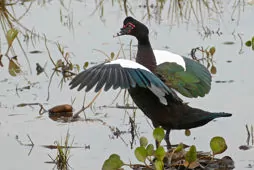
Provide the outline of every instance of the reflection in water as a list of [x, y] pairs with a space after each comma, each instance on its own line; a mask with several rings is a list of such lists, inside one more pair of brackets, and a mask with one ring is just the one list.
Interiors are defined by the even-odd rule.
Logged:
[[[48, 154], [49, 157], [51, 158], [52, 162], [49, 162], [55, 164], [55, 167], [53, 168], [54, 170], [56, 166], [58, 170], [67, 170], [72, 169], [69, 163], [69, 158], [70, 160], [71, 154], [70, 156], [72, 146], [74, 142], [74, 137], [71, 142], [70, 139], [70, 134], [68, 130], [66, 136], [63, 141], [61, 138], [61, 141], [55, 141], [55, 149], [57, 149], [57, 153], [55, 157], [56, 158], [54, 158]], [[49, 163], [48, 161], [47, 163]]]
[[237, 24], [238, 26], [240, 21], [241, 15], [244, 11], [246, 3], [246, 0], [234, 0], [232, 13], [231, 16], [231, 20], [234, 21], [236, 20]]
[[[215, 66], [214, 57], [213, 57], [216, 50], [215, 47], [208, 48], [204, 49], [203, 47], [196, 47], [198, 48], [193, 48], [191, 51], [191, 55], [192, 59], [198, 61], [198, 62], [204, 64], [202, 65], [206, 65], [207, 69], [209, 70], [211, 74], [216, 74], [217, 72], [217, 68]], [[201, 58], [195, 53], [200, 52], [201, 54]]]
[[28, 153], [28, 157], [30, 155], [33, 149], [34, 145], [34, 144], [30, 136], [28, 134], [27, 136], [30, 142], [31, 143], [24, 143], [20, 140], [18, 135], [17, 134], [15, 138], [18, 143], [22, 146], [26, 146], [27, 148], [27, 146], [31, 148], [30, 149]]
[[[145, 13], [142, 18], [145, 18], [149, 20], [153, 19], [159, 23], [161, 22], [162, 18], [166, 14], [168, 22], [172, 25], [183, 23], [195, 22], [204, 28], [209, 19], [216, 20], [220, 20], [223, 14], [227, 2], [219, 0], [208, 0], [204, 1], [196, 0], [188, 1], [190, 0], [160, 0], [148, 1], [150, 0], [140, 1], [137, 5], [135, 1], [129, 0], [127, 3], [127, 0], [122, 1], [112, 1], [112, 6], [117, 6], [121, 7], [119, 9], [123, 10], [126, 16], [133, 15], [135, 16], [132, 10], [133, 8], [137, 7], [145, 10]], [[237, 24], [239, 24], [241, 14], [244, 10], [245, 4], [245, 0], [233, 0], [233, 7], [231, 17], [232, 21], [237, 19]], [[105, 0], [100, 0], [102, 1], [97, 1], [96, 7], [92, 14], [93, 16], [97, 12], [102, 19], [104, 16], [105, 6], [104, 8], [105, 3], [111, 3]]]
[[254, 136], [253, 125], [250, 126], [250, 127], [246, 124], [245, 128], [246, 127], [247, 134], [246, 145], [243, 145], [239, 146], [239, 149], [242, 150], [246, 150], [253, 149], [254, 147]]
[[247, 136], [247, 140], [246, 141], [247, 145], [250, 145], [250, 141], [252, 146], [253, 144], [254, 146], [254, 134], [253, 125], [250, 126], [250, 129], [248, 125], [246, 125]]
[[[195, 0], [191, 1], [187, 0], [158, 0], [150, 1], [148, 0], [137, 3], [133, 0], [115, 1], [102, 0], [100, 1], [95, 1], [96, 5], [95, 9], [91, 14], [93, 15], [98, 12], [100, 17], [104, 17], [106, 9], [105, 4], [107, 3], [111, 3], [113, 7], [123, 10], [126, 16], [131, 15], [135, 15], [133, 11], [132, 11], [135, 7], [145, 11], [143, 15], [143, 19], [151, 20], [152, 19], [159, 23], [166, 19], [161, 16], [167, 16], [166, 18], [171, 26], [183, 23], [190, 23], [194, 22], [203, 29], [199, 32], [204, 37], [208, 37], [214, 34], [221, 35], [222, 33], [219, 28], [215, 30], [208, 27], [207, 23], [211, 20], [219, 22], [223, 14], [225, 6], [227, 6], [226, 2], [218, 0], [211, 0], [205, 1]], [[55, 40], [48, 40], [43, 34], [37, 33], [34, 28], [27, 28], [21, 21], [31, 9], [35, 1], [27, 1], [20, 4], [18, 2], [14, 3], [5, 0], [1, 2], [0, 18], [2, 31], [7, 37], [6, 41], [10, 42], [15, 40], [18, 41], [18, 46], [21, 48], [29, 67], [31, 73], [32, 71], [29, 59], [24, 49], [24, 45], [20, 39], [22, 35], [27, 46], [30, 42], [34, 46], [39, 39], [56, 44]], [[74, 32], [73, 19], [73, 12], [71, 6], [73, 2], [72, 1], [60, 0], [60, 22], [70, 30]], [[236, 18], [238, 24], [242, 13], [245, 5], [245, 0], [234, 0], [231, 19]], [[9, 46], [3, 55], [10, 59], [10, 56], [16, 56], [15, 49], [16, 47], [9, 43]], [[23, 8], [23, 13], [18, 15], [11, 9], [22, 6]], [[18, 31], [16, 35], [12, 33], [8, 36], [8, 31], [13, 32], [14, 27], [18, 27]], [[43, 6], [50, 2], [46, 1], [40, 1], [39, 5]], [[10, 70], [15, 70], [16, 67], [11, 67]], [[4, 65], [0, 61], [0, 65]], [[9, 52], [13, 53], [10, 55]]]

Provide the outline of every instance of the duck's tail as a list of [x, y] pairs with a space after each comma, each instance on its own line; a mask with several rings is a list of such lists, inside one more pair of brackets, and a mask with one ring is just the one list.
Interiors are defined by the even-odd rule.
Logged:
[[197, 127], [202, 126], [206, 124], [214, 119], [222, 117], [229, 117], [233, 115], [231, 113], [219, 112], [209, 112], [194, 108], [190, 108], [190, 110], [189, 110], [182, 115], [182, 118], [180, 124], [179, 122], [179, 127], [175, 128], [178, 129], [188, 129]]
[[215, 118], [222, 117], [229, 117], [233, 115], [231, 113], [219, 112], [215, 112], [210, 115]]

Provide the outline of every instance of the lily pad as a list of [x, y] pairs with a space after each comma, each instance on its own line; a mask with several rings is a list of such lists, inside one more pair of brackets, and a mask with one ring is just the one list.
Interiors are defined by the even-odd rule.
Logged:
[[141, 137], [140, 140], [140, 146], [146, 147], [148, 143], [148, 141], [146, 137]]
[[123, 166], [124, 164], [122, 160], [121, 160], [119, 155], [115, 154], [112, 154], [104, 163], [102, 169], [103, 170], [117, 170]]
[[153, 136], [156, 141], [161, 142], [164, 138], [165, 134], [164, 129], [160, 128], [155, 128], [153, 132]]
[[138, 161], [143, 162], [145, 162], [146, 156], [147, 158], [147, 153], [146, 149], [142, 146], [138, 147], [135, 149], [135, 155]]
[[148, 156], [152, 156], [154, 152], [154, 146], [151, 144], [149, 144], [146, 148], [147, 154]]
[[186, 154], [185, 157], [185, 159], [190, 165], [193, 161], [194, 163], [197, 159], [197, 155], [196, 148], [194, 145], [192, 145], [189, 150]]
[[161, 146], [160, 146], [156, 149], [155, 154], [155, 158], [156, 156], [157, 160], [161, 160], [161, 162], [164, 158], [166, 153], [163, 147]]
[[218, 137], [213, 137], [210, 142], [210, 146], [212, 150], [213, 154], [214, 155], [222, 153], [227, 149], [227, 146], [224, 138], [222, 137], [216, 136]]
[[156, 160], [155, 163], [155, 170], [163, 170], [164, 169], [164, 165], [163, 161], [159, 160]]

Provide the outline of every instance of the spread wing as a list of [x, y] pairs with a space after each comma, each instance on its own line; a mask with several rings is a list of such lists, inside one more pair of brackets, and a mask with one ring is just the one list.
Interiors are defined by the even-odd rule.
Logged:
[[181, 101], [181, 99], [169, 88], [155, 75], [149, 70], [145, 67], [135, 62], [129, 60], [119, 59], [110, 62], [101, 64], [90, 68], [82, 72], [75, 77], [70, 83], [71, 89], [78, 87], [78, 90], [85, 88], [85, 91], [88, 91], [95, 87], [95, 92], [98, 92], [102, 87], [106, 91], [111, 88], [116, 89], [118, 88], [125, 89], [133, 88], [137, 86], [145, 88], [149, 88], [153, 93], [155, 88], [161, 92], [165, 95], [170, 96], [177, 101]]
[[204, 94], [208, 94], [211, 88], [211, 75], [205, 66], [191, 59], [178, 55], [168, 52], [164, 51], [164, 56], [160, 55], [158, 58], [156, 55], [159, 52], [155, 52], [156, 60], [158, 59], [157, 65], [156, 72], [164, 82], [167, 86], [173, 88], [183, 95], [187, 97], [198, 97], [198, 96], [202, 97], [206, 95]]

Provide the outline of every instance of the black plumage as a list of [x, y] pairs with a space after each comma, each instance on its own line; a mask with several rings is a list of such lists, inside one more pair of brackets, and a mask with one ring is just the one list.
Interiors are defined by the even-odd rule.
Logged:
[[[163, 63], [158, 66], [156, 64], [156, 60], [148, 37], [149, 31], [145, 25], [136, 20], [131, 17], [127, 17], [124, 21], [124, 25], [120, 32], [117, 36], [126, 35], [131, 35], [137, 38], [138, 42], [138, 50], [136, 58], [137, 63], [128, 62], [130, 64], [138, 66], [135, 67], [128, 65], [126, 60], [118, 60], [118, 64], [111, 62], [98, 65], [88, 69], [82, 72], [73, 79], [70, 84], [72, 88], [79, 86], [78, 91], [87, 85], [86, 92], [96, 85], [95, 92], [104, 87], [105, 92], [106, 91], [113, 86], [113, 89], [120, 88], [128, 90], [132, 98], [135, 103], [153, 123], [154, 127], [162, 126], [166, 131], [165, 139], [168, 147], [170, 147], [169, 134], [171, 129], [189, 129], [201, 126], [218, 117], [228, 117], [232, 114], [222, 112], [214, 113], [191, 107], [183, 102], [171, 88], [167, 85], [172, 83], [165, 79], [165, 75], [161, 74], [173, 70], [168, 66], [174, 66], [171, 64]], [[186, 70], [177, 66], [174, 71], [183, 78], [189, 75], [190, 83], [185, 83], [185, 79], [180, 79], [178, 84], [183, 84], [183, 86], [178, 88], [189, 97], [203, 96], [210, 91], [211, 76], [206, 68], [202, 65], [187, 58], [183, 58], [186, 63]], [[167, 103], [162, 102], [163, 98]], [[175, 85], [173, 87], [177, 89]]]

